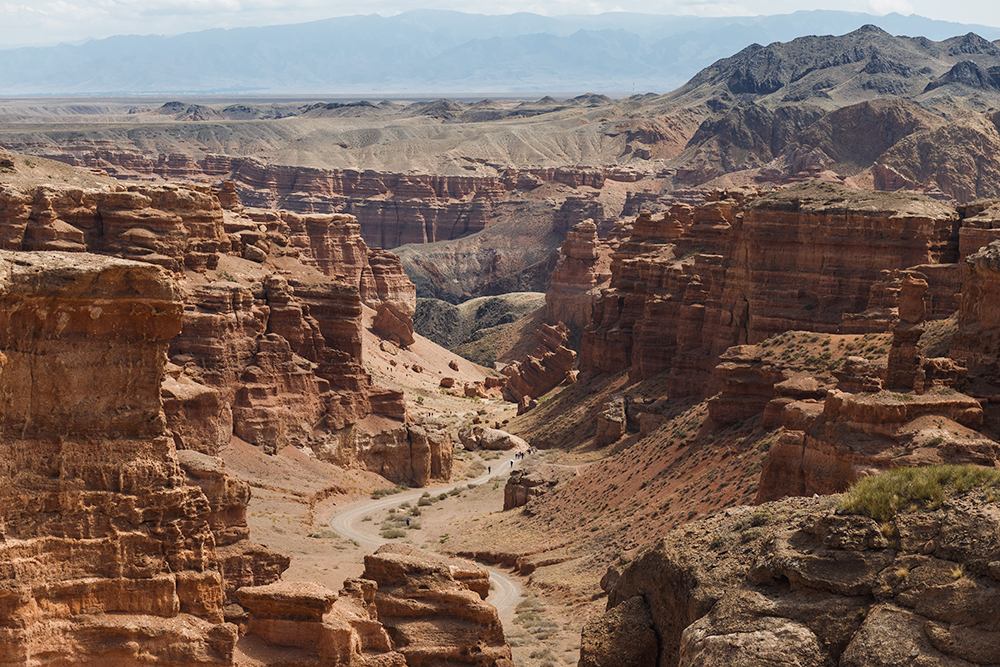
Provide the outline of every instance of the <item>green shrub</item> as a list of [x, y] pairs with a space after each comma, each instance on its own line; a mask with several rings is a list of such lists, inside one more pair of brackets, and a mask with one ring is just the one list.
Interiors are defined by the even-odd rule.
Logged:
[[405, 530], [394, 528], [390, 529], [382, 530], [380, 533], [381, 536], [386, 539], [394, 539], [404, 537], [406, 534]]
[[948, 465], [897, 469], [861, 479], [846, 492], [838, 505], [838, 509], [846, 513], [867, 516], [881, 522], [891, 521], [899, 511], [939, 507], [947, 496], [965, 493], [974, 488], [994, 488], [1000, 486], [1000, 471], [972, 466], [960, 466]]
[[751, 526], [756, 527], [767, 525], [773, 517], [773, 513], [771, 509], [766, 507], [758, 507], [754, 512], [751, 518]]

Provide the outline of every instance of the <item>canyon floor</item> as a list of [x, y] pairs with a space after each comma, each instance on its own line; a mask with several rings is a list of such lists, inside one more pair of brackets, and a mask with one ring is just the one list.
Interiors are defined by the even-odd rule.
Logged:
[[[339, 591], [345, 578], [361, 576], [365, 559], [376, 547], [338, 534], [329, 526], [332, 518], [347, 508], [367, 503], [382, 506], [361, 517], [359, 531], [375, 540], [389, 529], [403, 536], [391, 539], [434, 552], [453, 554], [460, 550], [503, 551], [494, 534], [480, 530], [483, 525], [503, 526], [522, 510], [503, 511], [504, 486], [511, 469], [549, 463], [573, 467], [590, 461], [591, 457], [553, 451], [537, 452], [515, 461], [512, 451], [466, 451], [457, 443], [452, 482], [410, 490], [394, 486], [376, 474], [341, 469], [313, 458], [306, 451], [290, 446], [271, 456], [235, 437], [223, 454], [229, 472], [250, 483], [253, 495], [248, 508], [248, 523], [254, 540], [292, 557], [292, 563], [282, 580], [316, 582]], [[517, 407], [494, 395], [486, 399], [460, 397], [421, 378], [440, 376], [455, 377], [459, 387], [466, 381], [478, 381], [489, 372], [417, 335], [417, 343], [402, 349], [384, 343], [365, 326], [365, 363], [377, 385], [405, 391], [412, 411], [460, 427], [479, 417], [488, 424], [512, 419]], [[604, 611], [605, 598], [598, 594], [567, 600], [564, 592], [533, 584], [530, 577], [519, 575], [509, 567], [493, 565], [522, 586], [519, 598], [498, 608], [517, 666], [575, 664], [579, 656], [580, 634], [584, 621]], [[239, 663], [247, 667], [257, 664], [252, 650], [244, 648]], [[422, 364], [424, 372], [418, 375], [406, 370], [414, 363]], [[458, 364], [460, 371], [448, 367], [449, 361]]]

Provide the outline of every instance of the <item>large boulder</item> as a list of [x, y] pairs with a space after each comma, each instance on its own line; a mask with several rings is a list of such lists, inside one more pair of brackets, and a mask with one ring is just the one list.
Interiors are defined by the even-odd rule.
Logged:
[[521, 438], [505, 431], [480, 425], [474, 425], [459, 430], [459, 438], [466, 449], [470, 451], [478, 449], [497, 451], [503, 451], [515, 449], [528, 449], [528, 443]]
[[495, 608], [484, 601], [489, 591], [489, 573], [472, 562], [447, 558], [398, 544], [387, 544], [365, 558], [364, 578], [377, 582], [378, 588], [375, 597], [379, 619], [410, 666], [425, 665], [475, 665], [483, 667], [502, 667], [509, 664], [511, 653]]

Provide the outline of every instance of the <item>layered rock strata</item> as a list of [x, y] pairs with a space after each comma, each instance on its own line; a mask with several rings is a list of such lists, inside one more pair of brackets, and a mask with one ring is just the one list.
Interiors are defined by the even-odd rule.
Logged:
[[512, 470], [504, 487], [504, 497], [503, 510], [505, 511], [526, 505], [534, 498], [540, 497], [551, 491], [559, 484], [572, 476], [573, 472], [564, 468], [543, 465], [525, 469]]
[[519, 402], [524, 398], [534, 399], [571, 378], [571, 372], [575, 363], [577, 354], [567, 347], [569, 329], [561, 322], [556, 326], [543, 324], [536, 334], [538, 345], [534, 353], [523, 360], [504, 367], [501, 372], [506, 378], [506, 383], [503, 388], [503, 395], [506, 400], [513, 402]]
[[[629, 368], [632, 379], [645, 379], [667, 370], [670, 395], [710, 395], [722, 388], [712, 372], [722, 352], [734, 345], [757, 343], [776, 333], [798, 329], [831, 333], [840, 331], [846, 315], [869, 309], [874, 284], [885, 280], [884, 270], [954, 264], [957, 258], [958, 212], [940, 202], [906, 196], [864, 192], [825, 183], [805, 183], [764, 197], [745, 192], [715, 193], [701, 206], [676, 205], [663, 215], [640, 214], [630, 235], [612, 255], [612, 281], [594, 308], [594, 317], [584, 334], [580, 365], [583, 371], [617, 373]], [[936, 282], [929, 291], [947, 301], [941, 290], [955, 289], [954, 272], [930, 272]]]
[[[267, 164], [252, 158], [210, 154], [199, 160], [187, 154], [147, 155], [141, 151], [90, 145], [64, 150], [43, 151], [45, 157], [81, 167], [97, 168], [124, 180], [139, 177], [233, 183], [223, 196], [228, 198], [231, 191], [249, 206], [270, 209], [283, 209], [303, 214], [347, 213], [358, 218], [365, 241], [386, 249], [410, 243], [426, 243], [457, 238], [479, 231], [497, 219], [501, 203], [512, 193], [530, 191], [544, 184], [601, 190], [607, 181], [634, 183], [646, 175], [627, 168], [560, 167], [529, 169], [501, 168], [495, 176], [456, 176], [313, 168]], [[588, 210], [562, 211], [566, 228], [589, 217]], [[30, 147], [11, 145], [12, 150]]]
[[573, 226], [561, 248], [562, 257], [551, 278], [550, 288], [546, 292], [546, 320], [552, 322], [562, 322], [573, 328], [581, 329], [591, 323], [594, 303], [599, 297], [601, 289], [607, 285], [611, 278], [610, 263], [611, 245], [598, 239], [597, 227], [593, 220], [589, 219]]
[[404, 655], [408, 666], [427, 665], [451, 667], [462, 665], [478, 665], [484, 667], [510, 667], [510, 647], [507, 643], [495, 608], [485, 602], [489, 592], [489, 573], [471, 562], [429, 554], [405, 545], [387, 544], [365, 558], [365, 571], [362, 577], [377, 582], [374, 600], [378, 610], [378, 616], [398, 651]]
[[954, 336], [950, 356], [962, 363], [977, 380], [977, 385], [971, 388], [977, 395], [989, 400], [1000, 398], [1000, 364], [997, 359], [1000, 354], [1000, 241], [993, 241], [987, 246], [967, 257], [963, 264], [963, 288], [958, 317], [958, 329]]
[[762, 465], [757, 501], [763, 502], [791, 495], [829, 494], [842, 492], [861, 477], [895, 467], [937, 464], [972, 464], [993, 467], [1000, 463], [1000, 444], [975, 431], [983, 422], [983, 411], [979, 401], [948, 388], [937, 388], [920, 395], [884, 391], [872, 394], [855, 394], [831, 390], [824, 401], [799, 402], [785, 405], [783, 411], [785, 429], [777, 434]]
[[339, 595], [318, 584], [280, 582], [266, 586], [242, 588], [237, 595], [249, 611], [249, 632], [264, 640], [269, 646], [292, 650], [269, 664], [320, 665], [324, 667], [405, 667], [405, 656], [393, 650], [393, 642], [378, 619], [374, 601], [376, 586], [375, 582], [363, 579], [347, 579]]
[[[167, 268], [178, 278], [185, 304], [180, 334], [171, 342], [170, 356], [176, 367], [164, 381], [163, 395], [176, 446], [215, 455], [233, 434], [272, 452], [284, 446], [314, 444], [317, 452], [341, 465], [367, 467], [400, 482], [427, 484], [428, 476], [412, 477], [414, 470], [450, 471], [450, 454], [437, 447], [435, 460], [414, 465], [409, 456], [411, 441], [402, 393], [373, 386], [361, 362], [361, 318], [363, 305], [397, 314], [396, 336], [411, 335], [416, 292], [396, 255], [367, 247], [354, 217], [243, 209], [234, 198], [234, 188], [219, 190], [227, 202], [226, 208], [208, 186], [170, 185], [120, 185], [86, 189], [45, 186], [4, 188], [0, 193], [0, 247], [13, 250], [60, 250], [87, 251], [141, 260]], [[228, 270], [217, 269], [224, 257]]]
[[[248, 487], [226, 476], [220, 461], [198, 454], [180, 461], [167, 429], [159, 398], [167, 341], [181, 329], [182, 297], [168, 273], [150, 264], [78, 253], [3, 251], [0, 256], [0, 389], [7, 406], [0, 416], [1, 477], [0, 556], [4, 581], [0, 619], [0, 662], [15, 666], [96, 660], [126, 664], [230, 665], [237, 627], [223, 622], [232, 569], [248, 572], [260, 583], [270, 583], [288, 564], [287, 560], [248, 544], [245, 517]], [[217, 549], [225, 545], [231, 550], [227, 563]]]

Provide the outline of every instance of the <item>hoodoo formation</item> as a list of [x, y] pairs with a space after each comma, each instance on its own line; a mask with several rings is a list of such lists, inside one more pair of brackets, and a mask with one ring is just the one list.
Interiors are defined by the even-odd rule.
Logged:
[[276, 101], [268, 114], [175, 103], [79, 118], [62, 101], [40, 104], [1, 130], [0, 181], [0, 665], [475, 666], [872, 665], [999, 665], [1000, 486], [1000, 171], [997, 167], [1000, 46], [970, 34], [941, 42], [892, 36], [868, 26], [847, 35], [751, 47], [707, 68], [676, 92], [615, 100], [592, 94], [569, 100], [325, 106]]

